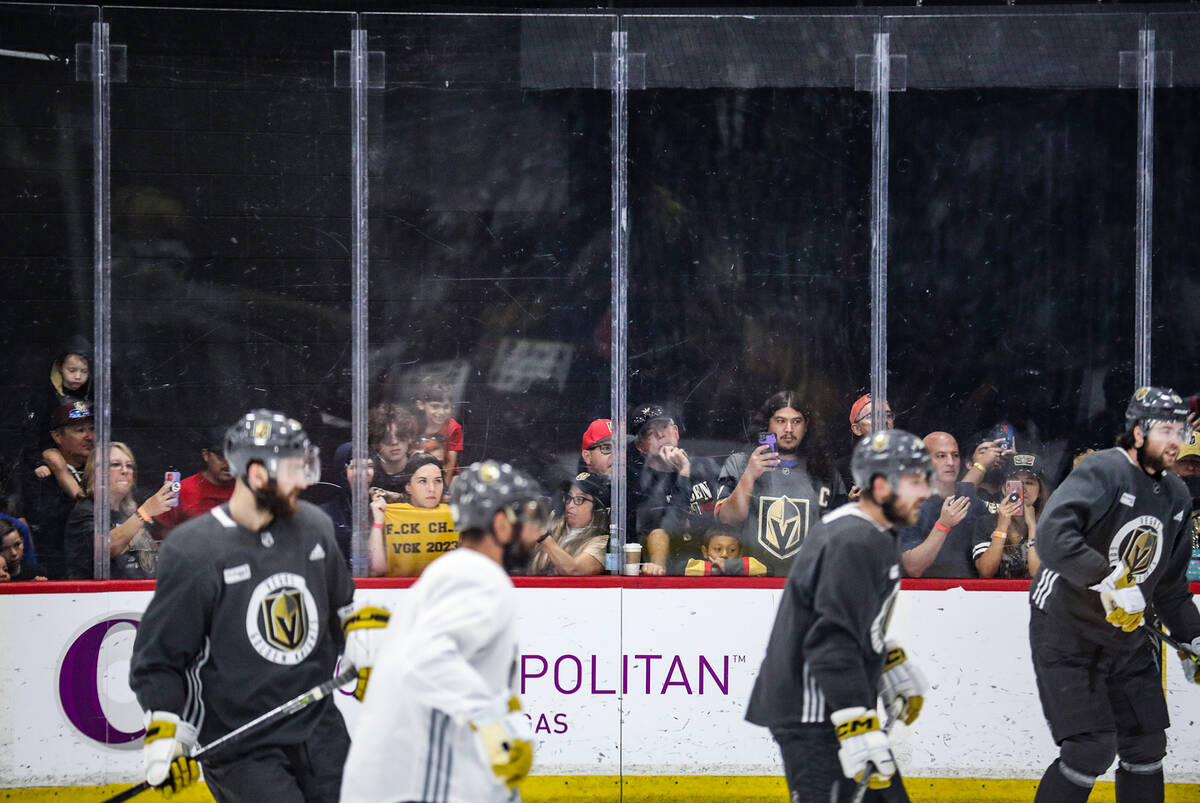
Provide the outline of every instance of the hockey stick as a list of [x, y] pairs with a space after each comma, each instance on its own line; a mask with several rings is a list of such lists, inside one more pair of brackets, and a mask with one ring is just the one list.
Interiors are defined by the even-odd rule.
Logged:
[[1183, 656], [1200, 665], [1200, 655], [1193, 653], [1190, 647], [1180, 642], [1168, 634], [1157, 628], [1144, 624], [1140, 627], [1151, 634], [1160, 641], [1173, 648]]
[[[334, 690], [356, 679], [358, 674], [355, 667], [348, 665], [337, 676], [320, 684], [246, 723], [192, 752], [191, 758], [197, 760], [238, 739], [300, 711], [321, 700]], [[106, 799], [103, 803], [118, 803], [129, 800], [152, 787], [146, 780]]]

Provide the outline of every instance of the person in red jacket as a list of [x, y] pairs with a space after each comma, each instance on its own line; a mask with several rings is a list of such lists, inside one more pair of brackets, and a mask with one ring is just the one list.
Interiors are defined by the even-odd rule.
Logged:
[[204, 470], [185, 478], [181, 481], [177, 505], [154, 519], [163, 530], [169, 530], [188, 520], [200, 516], [231, 498], [236, 483], [223, 452], [224, 431], [207, 432], [206, 447], [201, 448], [200, 455], [204, 465]]

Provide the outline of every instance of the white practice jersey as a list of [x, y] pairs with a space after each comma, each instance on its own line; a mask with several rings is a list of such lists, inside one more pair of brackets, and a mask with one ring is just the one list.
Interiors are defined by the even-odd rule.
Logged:
[[342, 803], [396, 803], [401, 800], [428, 803], [485, 803], [518, 800], [497, 778], [483, 758], [476, 733], [467, 724], [510, 695], [518, 648], [515, 631], [515, 592], [509, 577], [496, 562], [470, 549], [460, 548], [432, 562], [413, 586], [404, 622], [393, 617], [373, 670], [345, 768], [341, 796]]

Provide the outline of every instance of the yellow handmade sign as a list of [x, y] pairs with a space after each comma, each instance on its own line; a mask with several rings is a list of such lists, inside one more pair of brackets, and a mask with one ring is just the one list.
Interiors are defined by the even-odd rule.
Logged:
[[434, 508], [419, 508], [407, 503], [387, 504], [385, 519], [384, 546], [387, 559], [387, 577], [419, 576], [424, 568], [438, 556], [456, 548], [459, 542], [447, 504], [441, 504]]

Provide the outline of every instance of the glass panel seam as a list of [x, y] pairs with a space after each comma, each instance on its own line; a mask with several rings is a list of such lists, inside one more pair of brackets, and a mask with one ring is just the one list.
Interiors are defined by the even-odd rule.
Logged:
[[[351, 268], [352, 274], [352, 342], [351, 346], [352, 376], [352, 443], [351, 454], [354, 468], [363, 465], [367, 457], [367, 421], [368, 265], [368, 172], [367, 113], [368, 49], [367, 31], [360, 26], [352, 30], [351, 53], [351, 80], [352, 236]], [[367, 576], [367, 501], [363, 494], [352, 488], [351, 503], [352, 530], [351, 559], [352, 573], [356, 576]]]
[[871, 189], [871, 264], [870, 268], [871, 310], [871, 372], [870, 383], [872, 399], [872, 432], [886, 428], [887, 404], [878, 402], [887, 398], [887, 248], [888, 222], [888, 127], [890, 76], [889, 33], [875, 33], [874, 66], [874, 79], [872, 83], [872, 166]]
[[1155, 30], [1143, 28], [1139, 33], [1138, 70], [1137, 197], [1136, 220], [1134, 381], [1135, 387], [1148, 386], [1151, 381], [1152, 246], [1153, 186], [1153, 113], [1155, 81]]
[[104, 469], [108, 464], [111, 418], [111, 269], [110, 145], [111, 129], [109, 94], [109, 23], [96, 21], [93, 25], [92, 55], [93, 145], [93, 183], [94, 201], [93, 328], [94, 352], [93, 420], [95, 427], [93, 462], [96, 468], [93, 480], [93, 578], [108, 579], [110, 575], [109, 547], [110, 541], [109, 472]]

